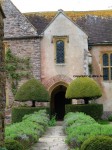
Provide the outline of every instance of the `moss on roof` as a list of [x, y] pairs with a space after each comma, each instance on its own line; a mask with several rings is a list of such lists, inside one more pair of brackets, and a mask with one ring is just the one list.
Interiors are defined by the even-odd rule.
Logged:
[[[86, 15], [91, 15], [101, 17], [112, 17], [112, 10], [98, 10], [94, 11], [64, 11], [65, 14], [75, 21], [76, 20], [81, 17], [88, 16]], [[58, 13], [55, 11], [50, 11], [46, 12], [37, 12], [23, 13], [27, 16], [36, 16], [43, 17], [47, 19], [51, 19]]]
[[[65, 14], [66, 15], [80, 27], [88, 34], [89, 38], [89, 43], [97, 43], [106, 42], [104, 41], [112, 42], [112, 30], [111, 26], [112, 22], [112, 10], [99, 10], [97, 11], [66, 11], [64, 12]], [[38, 34], [41, 34], [49, 24], [52, 20], [58, 13], [57, 11], [49, 12], [36, 12], [26, 13], [24, 14], [37, 30]]]

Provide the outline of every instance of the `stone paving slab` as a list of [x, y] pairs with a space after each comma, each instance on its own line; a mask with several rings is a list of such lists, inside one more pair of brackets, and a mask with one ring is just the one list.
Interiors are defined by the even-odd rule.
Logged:
[[44, 136], [43, 136], [39, 139], [38, 143], [33, 146], [32, 150], [69, 150], [69, 147], [66, 145], [65, 140], [66, 136], [64, 135], [63, 128], [62, 126], [58, 126], [58, 125], [54, 127], [49, 127], [47, 131]]

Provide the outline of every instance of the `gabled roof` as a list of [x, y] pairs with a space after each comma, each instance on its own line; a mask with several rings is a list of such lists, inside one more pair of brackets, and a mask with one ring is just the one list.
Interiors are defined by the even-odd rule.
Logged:
[[91, 44], [106, 43], [104, 44], [111, 42], [112, 44], [112, 17], [102, 17], [92, 16], [88, 15], [88, 16], [77, 19], [76, 22], [78, 25], [82, 27], [82, 29], [83, 29], [88, 33], [89, 37], [89, 43]]
[[88, 36], [86, 32], [79, 26], [77, 25], [79, 24], [77, 24], [70, 18], [64, 13], [62, 9], [58, 10], [58, 13], [56, 15], [45, 28], [43, 31], [44, 32], [52, 23], [57, 17], [61, 14], [67, 19], [71, 22], [72, 22], [72, 24], [76, 25], [81, 31], [82, 29], [82, 33], [83, 32]]
[[[112, 42], [112, 10], [101, 10], [97, 11], [75, 11], [63, 12], [72, 20], [88, 34], [89, 38], [89, 42], [94, 44], [97, 43], [103, 43]], [[37, 30], [38, 34], [41, 34], [51, 21], [55, 16], [56, 16], [57, 12], [36, 12], [31, 13], [24, 13], [24, 14]]]
[[6, 17], [4, 20], [4, 38], [16, 38], [27, 37], [38, 36], [37, 30], [27, 18], [21, 13], [11, 1], [12, 0], [4, 0], [2, 4], [3, 11]]

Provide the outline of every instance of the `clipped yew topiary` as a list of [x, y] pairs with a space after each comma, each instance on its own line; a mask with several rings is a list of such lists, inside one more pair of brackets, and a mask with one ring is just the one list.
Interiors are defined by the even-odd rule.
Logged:
[[86, 105], [87, 103], [88, 105], [88, 101], [94, 99], [98, 98], [102, 96], [102, 93], [100, 88], [98, 84], [92, 79], [88, 77], [78, 77], [78, 78], [72, 81], [68, 87], [66, 91], [66, 98], [71, 99], [69, 98], [76, 99], [84, 99]]
[[96, 137], [87, 138], [89, 139], [85, 140], [81, 147], [81, 150], [112, 150], [112, 138], [107, 136], [94, 136]]
[[35, 79], [30, 79], [30, 80], [23, 84], [18, 90], [15, 96], [15, 101], [24, 102], [28, 101], [32, 101], [32, 107], [35, 107], [35, 103], [36, 101], [41, 102], [45, 102], [49, 101], [49, 96], [48, 92], [44, 86], [41, 82]]

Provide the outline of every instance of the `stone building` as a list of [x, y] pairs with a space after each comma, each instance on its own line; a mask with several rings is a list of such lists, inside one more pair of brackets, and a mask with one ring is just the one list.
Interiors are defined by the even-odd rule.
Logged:
[[[63, 10], [59, 10], [56, 12], [42, 12], [28, 13], [22, 14], [14, 5], [10, 0], [4, 0], [3, 9], [6, 16], [5, 22], [4, 35], [5, 35], [4, 40], [5, 48], [9, 47], [14, 55], [21, 57], [21, 58], [30, 57], [30, 62], [32, 67], [31, 70], [32, 75], [37, 79], [41, 80], [48, 90], [51, 96], [50, 105], [51, 111], [59, 115], [63, 116], [65, 107], [65, 104], [72, 102], [65, 99], [66, 89], [70, 82], [78, 75], [90, 75], [90, 74], [99, 76], [94, 78], [102, 88], [103, 96], [96, 101], [103, 104], [105, 112], [112, 112], [112, 82], [112, 36], [112, 10], [93, 11], [77, 12], [73, 11], [69, 12], [64, 12]], [[7, 91], [7, 106], [10, 106], [14, 99], [11, 90], [10, 85], [7, 81], [6, 93]], [[92, 72], [90, 71], [92, 67]], [[23, 82], [22, 80], [20, 86]]]
[[1, 0], [0, 3], [0, 145], [1, 147], [4, 143], [4, 124], [5, 108], [5, 78], [3, 69], [2, 69], [4, 65], [4, 56], [3, 41], [4, 32], [3, 29], [4, 25], [3, 20], [5, 17], [5, 16], [2, 9], [1, 4]]

